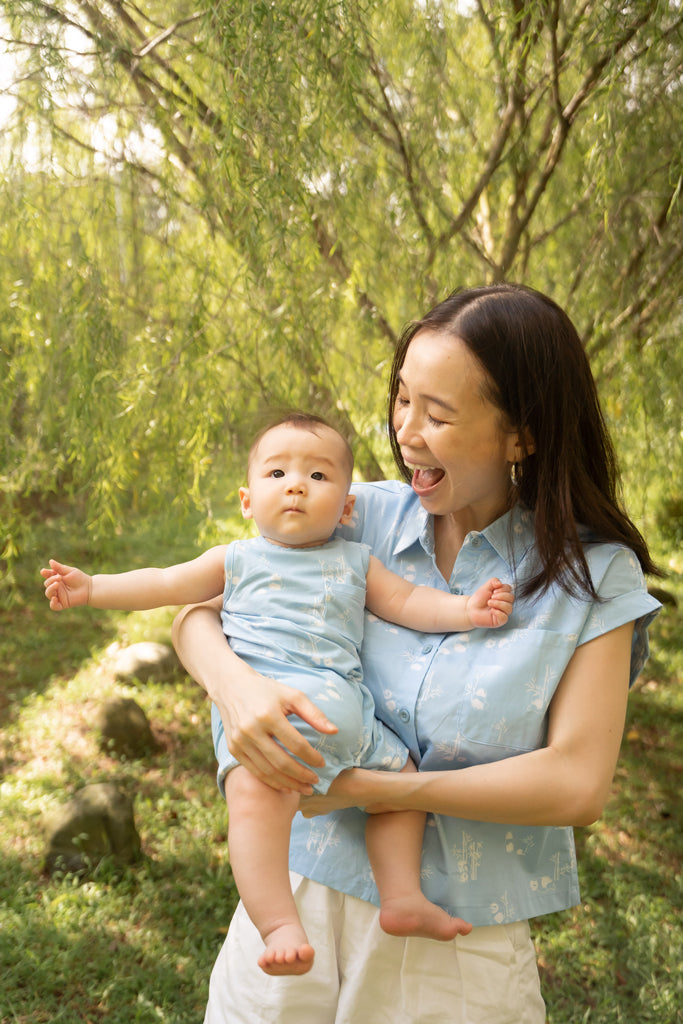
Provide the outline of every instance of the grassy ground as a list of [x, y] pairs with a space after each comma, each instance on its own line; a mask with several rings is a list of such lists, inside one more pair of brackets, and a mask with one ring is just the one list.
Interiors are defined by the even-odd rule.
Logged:
[[[226, 813], [215, 789], [207, 706], [199, 689], [188, 680], [130, 688], [114, 683], [111, 666], [115, 646], [140, 639], [167, 639], [170, 614], [106, 614], [86, 609], [63, 618], [48, 613], [36, 567], [51, 553], [86, 566], [95, 562], [93, 554], [68, 541], [68, 528], [57, 520], [44, 522], [44, 550], [18, 568], [23, 604], [4, 614], [0, 636], [0, 865], [0, 1024], [109, 1022], [113, 1024], [200, 1024], [210, 972], [236, 899], [226, 851]], [[681, 966], [683, 959], [680, 802], [681, 738], [683, 731], [681, 612], [667, 608], [653, 632], [654, 656], [630, 704], [629, 718], [612, 799], [600, 824], [576, 831], [584, 903], [579, 908], [534, 924], [550, 1024], [650, 1024], [673, 1024], [683, 1017]], [[42, 816], [84, 783], [116, 779], [135, 796], [136, 819], [145, 857], [137, 867], [120, 871], [105, 862], [87, 883], [43, 876]], [[160, 742], [159, 753], [142, 761], [117, 761], [99, 751], [90, 724], [99, 699], [114, 694], [133, 697], [144, 707]], [[156, 558], [167, 561], [168, 544], [147, 540], [116, 555], [123, 566]], [[173, 558], [191, 555], [175, 546]]]

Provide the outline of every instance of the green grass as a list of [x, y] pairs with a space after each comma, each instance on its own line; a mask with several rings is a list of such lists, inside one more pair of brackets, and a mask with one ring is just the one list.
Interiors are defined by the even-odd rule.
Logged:
[[[0, 1024], [80, 1024], [84, 1022], [198, 1024], [202, 1019], [210, 972], [236, 900], [227, 854], [227, 813], [216, 791], [207, 701], [190, 679], [141, 687], [116, 684], [111, 671], [113, 646], [141, 639], [168, 639], [171, 613], [106, 614], [88, 609], [58, 617], [47, 610], [37, 569], [52, 552], [64, 561], [100, 568], [96, 554], [67, 540], [74, 530], [55, 518], [41, 525], [39, 553], [17, 566], [22, 601], [1, 615], [0, 662], [4, 667], [0, 695]], [[683, 705], [680, 682], [683, 668], [681, 611], [666, 609], [652, 633], [653, 657], [630, 703], [629, 717], [612, 798], [601, 822], [576, 832], [583, 900], [581, 907], [534, 923], [549, 1024], [675, 1024], [683, 1014], [680, 966], [683, 961], [680, 800]], [[136, 821], [145, 856], [139, 865], [122, 870], [105, 861], [86, 883], [43, 875], [42, 816], [85, 783], [114, 779], [135, 796]], [[99, 700], [114, 694], [134, 697], [146, 711], [160, 744], [160, 752], [144, 760], [118, 761], [99, 750], [90, 725]], [[135, 542], [116, 541], [107, 552], [111, 569], [192, 556], [193, 544], [178, 547], [177, 538], [143, 536]]]
[[683, 618], [680, 610], [665, 608], [651, 631], [652, 657], [630, 698], [625, 733], [611, 797], [600, 821], [589, 828], [575, 830], [582, 896], [582, 906], [533, 924], [548, 1011], [548, 1024], [679, 1024], [683, 1017], [683, 831], [681, 827], [681, 781], [683, 773]]
[[[103, 566], [96, 553], [68, 541], [74, 530], [57, 518], [44, 523], [39, 553], [17, 565], [21, 601], [1, 614], [0, 657], [4, 669], [0, 691], [0, 1022], [80, 1024], [84, 1022], [198, 1024], [203, 1018], [210, 971], [237, 899], [227, 857], [227, 811], [217, 792], [207, 702], [201, 690], [188, 679], [126, 687], [113, 681], [112, 664], [115, 647], [145, 638], [168, 640], [172, 612], [126, 615], [85, 610], [57, 615], [48, 611], [37, 569], [51, 556], [93, 568]], [[44, 875], [43, 816], [85, 783], [115, 780], [134, 797], [136, 824], [142, 840], [143, 861], [126, 870], [104, 861], [86, 883]], [[90, 723], [99, 701], [114, 694], [132, 697], [145, 709], [161, 748], [145, 760], [117, 760], [100, 751]], [[192, 556], [193, 544], [178, 545], [177, 538], [151, 539], [143, 533], [135, 542], [110, 544], [108, 565], [112, 568]]]

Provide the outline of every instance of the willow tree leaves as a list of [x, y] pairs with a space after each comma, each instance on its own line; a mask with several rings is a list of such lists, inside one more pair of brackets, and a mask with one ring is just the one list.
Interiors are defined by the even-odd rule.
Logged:
[[226, 498], [240, 480], [243, 449], [261, 409], [280, 404], [309, 406], [333, 419], [355, 445], [360, 475], [373, 478], [392, 471], [382, 429], [387, 366], [402, 325], [455, 287], [502, 279], [524, 281], [547, 291], [567, 306], [584, 337], [629, 476], [637, 482], [628, 495], [646, 518], [683, 489], [672, 465], [681, 427], [675, 381], [681, 376], [681, 210], [683, 14], [678, 3], [409, 0], [291, 0], [287, 4], [234, 0], [207, 3], [113, 0], [1, 0], [8, 77], [2, 143], [2, 317], [3, 517], [15, 539], [22, 496], [56, 489], [84, 496], [90, 523], [114, 521], [131, 499], [144, 509], [171, 505], [175, 514], [206, 498], [224, 474]]

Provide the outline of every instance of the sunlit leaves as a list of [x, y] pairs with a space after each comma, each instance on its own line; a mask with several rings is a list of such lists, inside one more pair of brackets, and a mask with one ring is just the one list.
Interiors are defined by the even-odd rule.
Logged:
[[11, 90], [17, 101], [2, 140], [2, 288], [11, 299], [1, 318], [3, 418], [10, 438], [2, 481], [7, 494], [46, 489], [49, 474], [87, 496], [88, 520], [121, 514], [122, 502], [200, 503], [226, 473], [228, 497], [242, 472], [241, 455], [260, 409], [283, 403], [309, 406], [334, 419], [355, 443], [361, 475], [392, 471], [381, 436], [387, 363], [402, 324], [456, 286], [506, 278], [536, 285], [567, 305], [588, 346], [627, 471], [651, 503], [683, 486], [670, 473], [679, 426], [671, 382], [680, 378], [680, 272], [683, 255], [680, 204], [682, 16], [679, 4], [419, 0], [311, 0], [190, 3], [57, 1], [51, 5], [3, 0], [4, 34], [16, 65]]

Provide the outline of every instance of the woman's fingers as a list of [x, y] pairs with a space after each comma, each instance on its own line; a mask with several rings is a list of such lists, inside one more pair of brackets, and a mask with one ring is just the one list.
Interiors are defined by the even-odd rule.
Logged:
[[312, 793], [312, 786], [317, 780], [317, 775], [310, 769], [296, 761], [271, 738], [269, 742], [237, 749], [229, 745], [232, 753], [236, 756], [242, 765], [247, 768], [261, 781], [275, 789], [293, 791], [305, 794]]
[[296, 712], [326, 733], [337, 731], [336, 727], [301, 694], [283, 687], [276, 705], [269, 704], [262, 714], [251, 713], [242, 720], [234, 707], [222, 717], [225, 724], [230, 723], [226, 731], [228, 747], [232, 754], [259, 779], [273, 788], [290, 790], [309, 794], [318, 778], [314, 768], [324, 766], [324, 758], [298, 731], [289, 721], [287, 716]]
[[318, 732], [328, 734], [338, 732], [337, 728], [302, 692], [257, 673], [251, 673], [249, 686], [237, 690], [233, 688], [225, 703], [216, 701], [225, 729], [228, 748], [234, 757], [261, 781], [275, 789], [286, 789], [302, 793], [310, 793], [312, 785], [318, 781], [315, 769], [325, 765], [324, 757], [298, 730], [290, 721], [290, 716], [296, 715]]
[[[272, 734], [286, 750], [312, 767], [321, 767], [325, 763], [323, 755], [317, 750], [312, 745], [295, 727], [288, 719], [284, 717]], [[329, 723], [330, 727], [320, 731], [331, 733], [337, 732], [337, 728]]]

